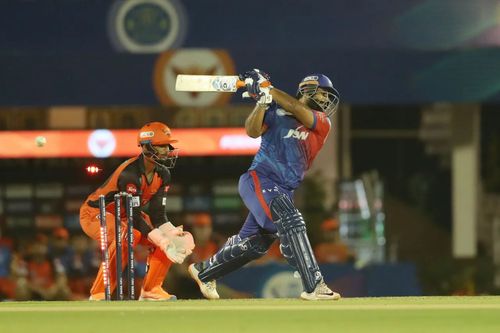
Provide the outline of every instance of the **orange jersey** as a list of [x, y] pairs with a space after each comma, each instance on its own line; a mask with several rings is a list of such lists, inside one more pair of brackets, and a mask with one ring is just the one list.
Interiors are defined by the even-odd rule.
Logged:
[[[134, 222], [134, 228], [138, 229], [142, 234], [147, 235], [151, 228], [141, 215], [142, 209], [145, 205], [149, 203], [149, 215], [153, 226], [156, 227], [169, 221], [166, 215], [166, 194], [168, 190], [170, 181], [170, 173], [168, 169], [159, 165], [155, 166], [153, 178], [149, 183], [145, 173], [143, 156], [139, 155], [126, 161], [120, 165], [106, 181], [102, 186], [88, 196], [86, 202], [90, 207], [99, 208], [99, 196], [104, 194], [106, 203], [106, 210], [114, 215], [114, 195], [120, 192], [126, 192], [133, 195], [132, 199]], [[125, 219], [125, 208], [123, 204], [121, 213], [121, 217]]]

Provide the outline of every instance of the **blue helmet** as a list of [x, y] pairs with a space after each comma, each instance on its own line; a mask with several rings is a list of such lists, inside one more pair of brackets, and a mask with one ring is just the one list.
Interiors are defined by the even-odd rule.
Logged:
[[[320, 74], [312, 74], [307, 76], [300, 82], [297, 93], [297, 98], [300, 99], [303, 95], [308, 98], [306, 102], [309, 107], [316, 110], [325, 112], [330, 117], [337, 109], [340, 99], [339, 93], [334, 87], [330, 79], [326, 75]], [[322, 91], [326, 92], [326, 96], [324, 95], [316, 94], [319, 87]]]

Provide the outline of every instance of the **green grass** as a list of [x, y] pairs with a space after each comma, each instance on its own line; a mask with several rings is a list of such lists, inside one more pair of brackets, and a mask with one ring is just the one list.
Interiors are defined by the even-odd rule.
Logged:
[[12, 302], [0, 303], [0, 333], [20, 332], [53, 333], [77, 332], [94, 333], [92, 332], [177, 333], [195, 332], [200, 333], [216, 332], [220, 333], [259, 332], [299, 332], [303, 333], [332, 332], [346, 333], [351, 332], [399, 332], [430, 333], [434, 332], [473, 333], [500, 332], [500, 297], [403, 297], [399, 298], [349, 298], [334, 302], [309, 302], [289, 299], [259, 300], [221, 300], [217, 301], [189, 300], [159, 303], [145, 302]]

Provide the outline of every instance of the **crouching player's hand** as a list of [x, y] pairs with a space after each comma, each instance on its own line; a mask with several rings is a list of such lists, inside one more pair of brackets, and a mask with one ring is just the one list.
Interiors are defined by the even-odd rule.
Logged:
[[240, 80], [245, 81], [245, 86], [247, 91], [242, 94], [243, 99], [244, 98], [252, 97], [258, 104], [266, 106], [272, 103], [272, 96], [269, 91], [273, 88], [270, 81], [270, 77], [267, 73], [263, 72], [258, 69], [254, 69], [244, 73], [240, 75]]
[[171, 261], [175, 263], [182, 263], [188, 255], [190, 255], [195, 246], [192, 235], [188, 232], [183, 231], [182, 227], [175, 227], [169, 222], [163, 224], [157, 228], [153, 229], [148, 235], [148, 239], [162, 250]]

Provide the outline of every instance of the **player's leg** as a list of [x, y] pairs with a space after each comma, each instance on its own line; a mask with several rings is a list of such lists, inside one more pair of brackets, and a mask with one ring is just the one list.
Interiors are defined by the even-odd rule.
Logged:
[[[95, 240], [100, 244], [101, 238], [100, 222], [99, 213], [99, 209], [91, 207], [85, 204], [80, 208], [80, 224], [84, 232], [91, 238]], [[110, 288], [111, 292], [114, 290], [114, 281], [111, 276], [117, 277], [115, 272], [116, 266], [111, 264], [111, 253], [114, 261], [115, 257], [114, 234], [114, 215], [110, 213], [106, 212], [107, 230], [107, 238], [108, 242], [107, 247], [109, 263], [108, 264]], [[90, 291], [90, 300], [105, 300], [104, 269], [102, 260], [96, 277]]]
[[[114, 215], [108, 212], [106, 214], [109, 263], [108, 264], [110, 288], [112, 293], [116, 286], [116, 254], [115, 233]], [[100, 229], [99, 210], [85, 205], [80, 211], [80, 223], [83, 230], [88, 236], [97, 241], [100, 242]], [[96, 277], [90, 291], [90, 300], [105, 300], [104, 269], [103, 263], [101, 263]], [[127, 258], [127, 243], [124, 239], [122, 242], [122, 258]], [[141, 239], [141, 235], [138, 230], [134, 230], [134, 247]], [[126, 226], [126, 220], [122, 220], [122, 230], [125, 230]], [[125, 265], [121, 266], [124, 270]]]
[[[241, 267], [247, 263], [264, 255], [272, 244], [278, 237], [274, 234], [270, 234], [266, 233], [260, 229], [257, 233], [242, 237], [240, 234], [234, 235], [229, 238], [219, 251], [210, 258], [202, 262], [194, 264], [199, 272], [199, 278], [202, 282], [206, 282], [217, 279]], [[249, 214], [247, 221], [255, 220], [252, 214]]]
[[253, 260], [261, 257], [267, 252], [272, 243], [276, 240], [277, 236], [273, 234], [262, 233], [263, 231], [257, 224], [252, 214], [250, 212], [244, 225], [252, 224], [257, 227], [257, 233], [242, 237], [240, 234], [231, 236], [217, 253], [207, 260], [189, 266], [189, 272], [191, 276], [198, 284], [203, 295], [209, 299], [218, 299], [219, 297], [216, 288], [216, 284], [215, 280], [232, 272], [243, 266]]
[[249, 262], [264, 255], [276, 238], [276, 229], [271, 220], [270, 212], [260, 191], [256, 191], [254, 181], [248, 172], [240, 177], [239, 190], [241, 197], [250, 211], [244, 224], [238, 235], [233, 235], [216, 254], [207, 260], [202, 262], [190, 265], [189, 272], [192, 277], [198, 284], [204, 296], [210, 299], [214, 299], [219, 298], [216, 288], [215, 280], [243, 266]]
[[[139, 299], [141, 301], [164, 301], [177, 300], [176, 296], [170, 294], [162, 288], [163, 283], [172, 264], [165, 254], [159, 247], [155, 247], [147, 240], [148, 246], [151, 246], [147, 261], [147, 265], [146, 274], [144, 278]], [[147, 223], [151, 225], [150, 219], [148, 215], [142, 212], [142, 216]]]
[[305, 291], [301, 294], [301, 298], [310, 300], [327, 299], [339, 299], [340, 295], [330, 290], [323, 280], [323, 278], [313, 252], [307, 235], [305, 222], [300, 212], [296, 209], [288, 195], [279, 195], [270, 201], [270, 207], [274, 222], [278, 230], [280, 241], [280, 250], [291, 266], [298, 270]]
[[144, 278], [139, 299], [141, 301], [168, 301], [177, 299], [175, 295], [171, 295], [162, 288], [163, 283], [172, 264], [161, 249], [157, 247], [151, 249], [151, 251], [147, 259], [147, 267], [146, 274]]

